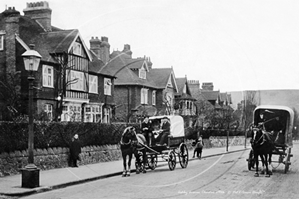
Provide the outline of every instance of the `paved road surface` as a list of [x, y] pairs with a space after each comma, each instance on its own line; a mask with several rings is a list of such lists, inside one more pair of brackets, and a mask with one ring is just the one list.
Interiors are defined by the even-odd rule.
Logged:
[[[118, 176], [73, 186], [65, 188], [29, 196], [24, 198], [62, 199], [103, 198], [185, 198], [270, 198], [274, 199], [291, 198], [299, 198], [299, 147], [296, 143], [291, 153], [295, 156], [291, 160], [292, 164], [291, 169], [287, 174], [284, 174], [284, 165], [275, 163], [274, 162], [273, 167], [278, 167], [274, 170], [274, 174], [269, 179], [262, 175], [259, 177], [254, 177], [254, 171], [248, 171], [246, 159], [249, 153], [249, 150], [195, 161], [191, 161], [186, 169], [182, 169], [178, 163], [174, 171], [170, 171], [168, 166], [160, 167], [153, 171], [149, 171], [145, 174], [132, 174], [131, 177], [125, 177]], [[273, 156], [275, 160], [279, 156]]]

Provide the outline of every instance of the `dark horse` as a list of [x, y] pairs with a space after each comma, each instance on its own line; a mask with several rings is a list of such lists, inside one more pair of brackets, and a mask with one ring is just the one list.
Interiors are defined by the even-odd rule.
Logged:
[[[123, 167], [124, 167], [122, 176], [124, 177], [126, 176], [130, 176], [132, 155], [134, 154], [137, 162], [137, 165], [141, 165], [138, 150], [141, 150], [143, 153], [143, 162], [144, 166], [146, 162], [146, 151], [144, 147], [146, 142], [146, 141], [145, 137], [141, 134], [136, 134], [135, 128], [131, 126], [126, 128], [125, 129], [122, 135], [120, 143], [123, 161]], [[126, 161], [128, 155], [128, 162], [126, 165]], [[143, 167], [144, 171], [145, 173], [145, 166]], [[137, 167], [137, 174], [139, 170]]]
[[[264, 165], [266, 168], [266, 177], [271, 177], [269, 176], [273, 173], [269, 170], [268, 164], [271, 164], [271, 159], [272, 153], [274, 146], [271, 140], [265, 139], [264, 137], [266, 132], [264, 132], [262, 128], [257, 127], [253, 127], [251, 135], [251, 144], [254, 156], [255, 166], [256, 164], [256, 170], [255, 177], [257, 177], [259, 176], [258, 171], [258, 162], [259, 164], [258, 156], [260, 156], [262, 162], [263, 168], [264, 171]], [[263, 170], [262, 173], [264, 173]]]

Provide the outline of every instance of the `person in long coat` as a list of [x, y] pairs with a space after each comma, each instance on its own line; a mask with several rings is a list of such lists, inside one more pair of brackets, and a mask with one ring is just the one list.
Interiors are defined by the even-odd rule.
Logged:
[[144, 120], [141, 125], [142, 132], [144, 136], [146, 139], [148, 145], [150, 145], [152, 137], [151, 135], [152, 131], [151, 125], [152, 126], [149, 120], [149, 118], [147, 115], [144, 119]]
[[71, 167], [78, 167], [77, 162], [77, 160], [80, 160], [79, 154], [81, 153], [81, 146], [78, 138], [78, 134], [75, 134], [72, 140], [72, 142], [70, 146], [70, 159]]

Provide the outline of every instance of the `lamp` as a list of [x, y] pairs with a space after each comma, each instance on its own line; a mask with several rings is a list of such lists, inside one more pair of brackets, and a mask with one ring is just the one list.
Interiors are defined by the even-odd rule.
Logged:
[[28, 132], [28, 166], [27, 164], [23, 170], [22, 168], [22, 187], [29, 188], [34, 188], [39, 186], [39, 170], [34, 163], [34, 156], [33, 152], [34, 146], [34, 142], [33, 121], [33, 80], [35, 79], [33, 75], [33, 72], [37, 71], [38, 69], [41, 58], [41, 56], [38, 52], [34, 50], [34, 46], [32, 43], [30, 46], [30, 50], [28, 50], [24, 53], [22, 55], [25, 67], [25, 68], [29, 73], [28, 77], [29, 85], [29, 100], [28, 113], [29, 117]]

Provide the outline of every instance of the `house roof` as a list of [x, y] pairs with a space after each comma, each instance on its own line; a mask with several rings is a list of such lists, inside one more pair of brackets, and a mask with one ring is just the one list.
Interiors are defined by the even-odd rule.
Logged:
[[170, 78], [171, 78], [171, 81], [176, 91], [177, 92], [178, 92], [178, 88], [176, 82], [174, 73], [172, 68], [152, 68], [149, 72], [147, 76], [148, 77], [149, 75], [149, 79], [151, 79], [153, 83], [154, 85], [155, 83], [156, 88], [161, 89], [165, 89], [168, 83]]
[[187, 82], [186, 78], [176, 78], [176, 83], [178, 87], [178, 90], [177, 95], [182, 95], [183, 93], [184, 86], [185, 86]]
[[88, 66], [89, 68], [89, 72], [93, 73], [100, 74], [112, 77], [115, 77], [112, 73], [107, 66], [107, 65], [104, 64], [102, 60], [97, 57], [93, 52], [94, 51], [90, 51], [91, 56], [93, 61], [89, 62]]
[[172, 68], [152, 68], [147, 72], [146, 79], [142, 79], [138, 77], [138, 74], [133, 70], [143, 67], [144, 63], [148, 63], [147, 62], [146, 58], [132, 58], [127, 54], [123, 52], [118, 51], [114, 51], [111, 55], [111, 60], [108, 62], [106, 67], [110, 70], [112, 74], [116, 76], [115, 85], [138, 85], [150, 87], [158, 89], [162, 89], [166, 88], [170, 76], [173, 80], [172, 81], [175, 87], [177, 91], [177, 86], [175, 81], [174, 74]]
[[[187, 82], [187, 78], [186, 77], [184, 78], [176, 78], [176, 83], [178, 88], [178, 92], [174, 95], [179, 96], [180, 96], [180, 99], [191, 100], [197, 100], [191, 96], [191, 91], [190, 93], [189, 87]], [[183, 92], [184, 87], [186, 84], [186, 93]]]
[[227, 93], [219, 93], [219, 98], [220, 102], [224, 102], [227, 101]]
[[219, 91], [204, 91], [203, 89], [202, 94], [203, 96], [206, 100], [215, 101], [217, 100], [219, 95]]

